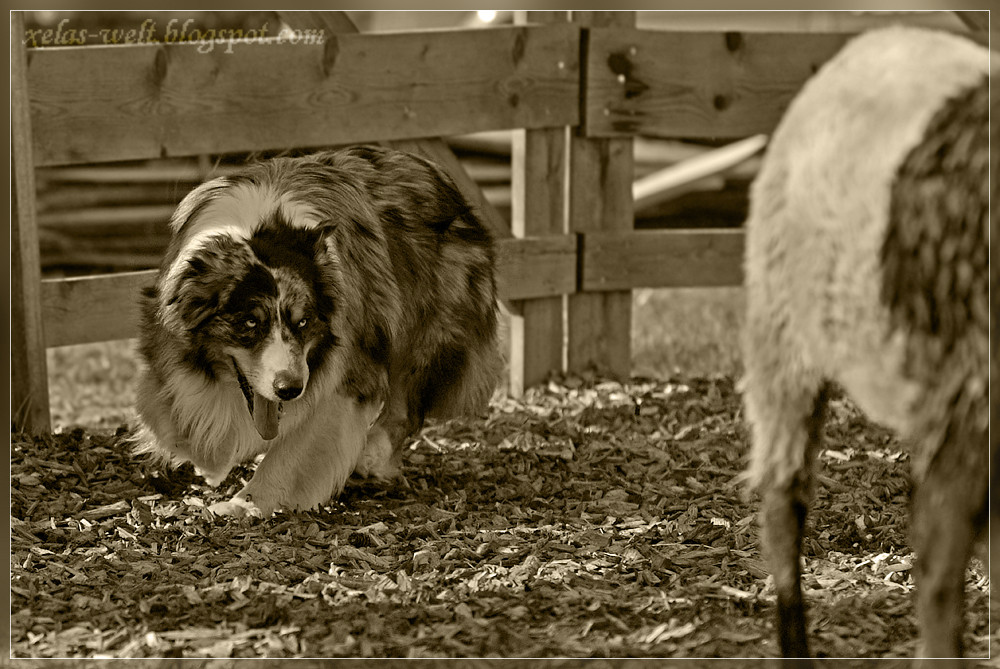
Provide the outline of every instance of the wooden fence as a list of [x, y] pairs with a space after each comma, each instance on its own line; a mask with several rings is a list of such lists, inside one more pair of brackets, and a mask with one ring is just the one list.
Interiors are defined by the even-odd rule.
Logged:
[[[135, 337], [137, 295], [156, 273], [146, 271], [67, 279], [41, 280], [34, 175], [35, 167], [218, 153], [245, 152], [378, 141], [424, 154], [443, 165], [496, 231], [500, 247], [499, 284], [511, 313], [510, 388], [516, 394], [554, 370], [596, 368], [627, 378], [630, 362], [631, 291], [632, 287], [737, 285], [741, 280], [742, 234], [739, 230], [635, 231], [633, 225], [632, 138], [638, 134], [688, 138], [738, 138], [771, 130], [786, 105], [807, 77], [845, 42], [849, 34], [687, 33], [636, 30], [634, 12], [520, 12], [517, 25], [484, 29], [358, 35], [339, 12], [291, 12], [281, 17], [294, 28], [323, 28], [326, 40], [316, 44], [289, 44], [277, 39], [250, 41], [208, 51], [187, 43], [26, 49], [17, 37], [24, 34], [23, 17], [15, 11], [12, 22], [12, 418], [19, 427], [34, 431], [49, 430], [46, 347]], [[492, 208], [439, 136], [516, 129], [512, 158], [512, 224]]]

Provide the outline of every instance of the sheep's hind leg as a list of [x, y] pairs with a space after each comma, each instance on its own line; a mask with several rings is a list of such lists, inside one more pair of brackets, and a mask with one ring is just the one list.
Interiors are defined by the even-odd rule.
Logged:
[[782, 656], [801, 659], [797, 666], [810, 667], [802, 590], [800, 556], [804, 527], [811, 493], [812, 463], [819, 446], [827, 397], [825, 387], [819, 381], [800, 379], [801, 383], [776, 384], [774, 377], [757, 377], [766, 380], [758, 387], [750, 380], [745, 391], [748, 414], [753, 425], [754, 447], [751, 474], [760, 484], [763, 499], [761, 508], [762, 550], [772, 572], [777, 599], [777, 627]]
[[940, 449], [913, 494], [912, 532], [917, 561], [915, 570], [917, 609], [922, 641], [918, 656], [925, 658], [960, 658], [963, 650], [965, 574], [974, 542], [987, 525], [988, 489], [988, 438], [978, 438], [962, 429], [957, 436], [949, 431], [948, 441]]

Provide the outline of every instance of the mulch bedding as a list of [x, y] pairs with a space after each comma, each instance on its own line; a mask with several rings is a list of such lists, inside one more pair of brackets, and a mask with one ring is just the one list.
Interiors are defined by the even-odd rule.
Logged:
[[[252, 470], [242, 467], [217, 489], [210, 488], [187, 466], [167, 472], [129, 454], [123, 427], [114, 435], [76, 431], [32, 438], [12, 433], [11, 525], [12, 656], [17, 658], [286, 657], [605, 657], [761, 657], [774, 655], [773, 596], [759, 552], [754, 500], [741, 480], [748, 444], [737, 395], [729, 378], [619, 383], [571, 376], [513, 399], [497, 399], [486, 416], [427, 427], [406, 453], [405, 480], [391, 485], [353, 479], [341, 497], [317, 512], [279, 513], [269, 520], [217, 518], [206, 507], [235, 493]], [[916, 630], [911, 602], [913, 557], [906, 543], [907, 457], [889, 433], [868, 423], [845, 399], [832, 404], [807, 543], [805, 584], [814, 654], [839, 657], [906, 657], [914, 653]], [[976, 561], [967, 578], [967, 655], [983, 657], [991, 644], [987, 577]]]

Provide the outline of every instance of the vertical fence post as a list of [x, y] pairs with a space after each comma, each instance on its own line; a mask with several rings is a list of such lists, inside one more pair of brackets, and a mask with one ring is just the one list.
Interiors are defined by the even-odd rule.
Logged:
[[25, 33], [23, 11], [11, 12], [11, 146], [12, 200], [11, 223], [11, 417], [15, 427], [31, 432], [49, 431], [50, 425], [46, 354], [41, 309], [41, 276], [32, 139], [27, 80], [27, 53], [22, 40]]
[[[516, 237], [567, 234], [567, 128], [560, 127], [531, 130], [514, 129], [512, 149], [512, 231]], [[514, 305], [516, 312], [510, 315], [510, 393], [518, 397], [526, 388], [543, 381], [550, 372], [563, 370], [564, 363], [564, 295], [520, 301]], [[516, 11], [515, 20], [517, 24], [566, 22], [570, 16], [564, 11]]]
[[[570, 231], [580, 234], [585, 245], [585, 233], [600, 231], [625, 231], [634, 228], [632, 196], [633, 168], [632, 139], [592, 139], [575, 134], [570, 140]], [[577, 293], [568, 297], [568, 370], [577, 372], [593, 368], [623, 380], [629, 378], [631, 366], [631, 324], [632, 302], [631, 291], [611, 291], [596, 293]], [[635, 11], [600, 12], [574, 12], [573, 21], [584, 27], [635, 27]], [[587, 80], [586, 33], [584, 29], [583, 39], [584, 51], [581, 55], [582, 82], [585, 88]]]

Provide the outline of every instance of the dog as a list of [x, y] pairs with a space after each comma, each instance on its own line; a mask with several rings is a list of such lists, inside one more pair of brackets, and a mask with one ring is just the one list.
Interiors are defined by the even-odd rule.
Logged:
[[250, 481], [230, 500], [209, 507], [219, 514], [268, 516], [278, 509], [310, 510], [338, 495], [352, 472], [388, 480], [400, 475], [404, 442], [422, 427], [426, 417], [449, 417], [483, 411], [495, 387], [503, 364], [497, 343], [498, 309], [493, 236], [440, 167], [415, 155], [374, 146], [360, 146], [297, 157], [276, 157], [195, 187], [179, 204], [170, 221], [172, 237], [156, 281], [142, 297], [138, 352], [142, 365], [137, 392], [136, 450], [175, 465], [189, 460], [212, 486], [223, 482], [231, 468], [264, 453]]

